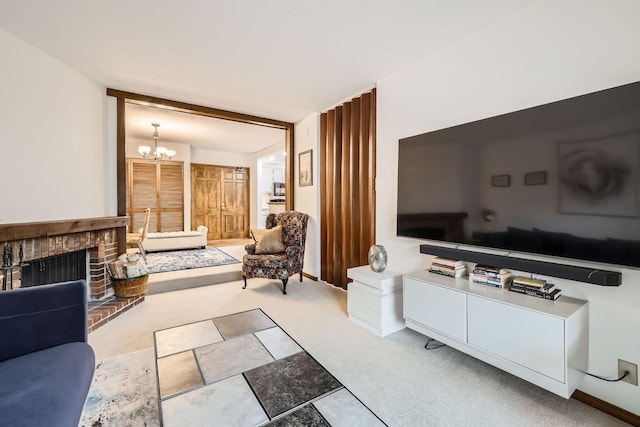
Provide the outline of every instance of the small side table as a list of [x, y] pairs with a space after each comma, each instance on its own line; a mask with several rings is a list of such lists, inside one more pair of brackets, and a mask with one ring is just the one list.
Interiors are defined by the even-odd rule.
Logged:
[[353, 280], [348, 286], [348, 301], [347, 308], [350, 319], [360, 325], [381, 337], [405, 328], [402, 303], [403, 297], [402, 273], [395, 272], [386, 270], [380, 273], [373, 272], [368, 265], [347, 269], [347, 276]]

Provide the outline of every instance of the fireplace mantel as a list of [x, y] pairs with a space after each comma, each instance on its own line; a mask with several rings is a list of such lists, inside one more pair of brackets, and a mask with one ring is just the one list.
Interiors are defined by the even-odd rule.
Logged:
[[[89, 284], [91, 297], [97, 299], [107, 296], [111, 283], [106, 268], [107, 263], [116, 259], [118, 254], [126, 252], [125, 234], [130, 221], [129, 216], [113, 216], [107, 217], [87, 218], [24, 223], [0, 224], [0, 248], [9, 247], [13, 253], [13, 265], [8, 269], [3, 266], [4, 273], [10, 272], [11, 282], [8, 289], [21, 286], [20, 277], [23, 262], [29, 263], [39, 260], [83, 250], [87, 250], [89, 255], [89, 268], [87, 280]], [[23, 257], [18, 263], [18, 250]]]
[[0, 224], [0, 242], [43, 237], [49, 237], [82, 232], [127, 227], [130, 221], [129, 216], [112, 216], [110, 217], [102, 217], [51, 221], [20, 223], [6, 224]]

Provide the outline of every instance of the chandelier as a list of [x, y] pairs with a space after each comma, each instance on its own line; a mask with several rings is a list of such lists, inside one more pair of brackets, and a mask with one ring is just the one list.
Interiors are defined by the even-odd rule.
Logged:
[[144, 159], [152, 161], [166, 160], [170, 160], [176, 155], [176, 151], [167, 149], [164, 147], [158, 147], [158, 136], [159, 138], [158, 127], [161, 125], [157, 123], [151, 123], [155, 130], [153, 134], [154, 142], [154, 149], [152, 153], [151, 147], [147, 146], [139, 146], [138, 151]]

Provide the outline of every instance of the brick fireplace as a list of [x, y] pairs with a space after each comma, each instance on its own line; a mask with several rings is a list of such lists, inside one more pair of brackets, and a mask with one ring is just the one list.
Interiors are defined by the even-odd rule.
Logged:
[[[8, 289], [17, 288], [21, 286], [20, 246], [23, 254], [22, 260], [23, 264], [32, 264], [42, 260], [74, 252], [83, 251], [88, 251], [88, 274], [86, 278], [90, 291], [90, 299], [98, 300], [112, 294], [111, 282], [106, 267], [107, 263], [116, 259], [118, 255], [118, 235], [129, 224], [129, 217], [108, 217], [42, 222], [7, 224], [0, 224], [0, 248], [12, 247], [13, 257], [11, 263], [12, 267], [4, 269]], [[5, 260], [1, 260], [0, 265], [5, 265]]]

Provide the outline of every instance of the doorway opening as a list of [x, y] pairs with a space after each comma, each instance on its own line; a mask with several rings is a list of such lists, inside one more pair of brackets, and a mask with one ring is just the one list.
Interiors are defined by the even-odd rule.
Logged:
[[[127, 216], [128, 206], [126, 171], [127, 157], [138, 156], [136, 147], [127, 147], [127, 135], [136, 126], [150, 128], [152, 122], [159, 122], [159, 120], [149, 119], [139, 123], [132, 121], [126, 111], [131, 106], [153, 108], [160, 116], [172, 113], [185, 113], [193, 118], [208, 118], [231, 124], [253, 125], [257, 128], [279, 130], [284, 140], [284, 151], [290, 153], [294, 152], [293, 123], [286, 122], [169, 100], [110, 89], [107, 89], [107, 95], [117, 97], [117, 174], [118, 216]], [[187, 157], [189, 166], [184, 163], [184, 229], [190, 229], [194, 227], [191, 214], [192, 198], [191, 185], [187, 185], [191, 178], [191, 163], [216, 165], [220, 165], [220, 160], [228, 153], [221, 149], [208, 150], [192, 140], [187, 146], [173, 139], [172, 129], [160, 125], [160, 141], [163, 145], [176, 152], [176, 157], [169, 161], [179, 161], [179, 156]], [[258, 170], [256, 156], [264, 154], [259, 149], [253, 152], [244, 146], [244, 162], [227, 163], [223, 165], [235, 168], [243, 168], [247, 172], [250, 189], [249, 206], [259, 206], [257, 180], [250, 173], [251, 169]], [[285, 205], [286, 209], [293, 209], [293, 156], [287, 156], [284, 171]], [[260, 217], [253, 210], [247, 219], [249, 227], [257, 226]], [[118, 242], [123, 242], [119, 252], [124, 252], [124, 230], [120, 230], [122, 237], [118, 237]], [[150, 140], [150, 132], [146, 130], [149, 135], [137, 137]], [[242, 144], [230, 144], [237, 149]], [[255, 140], [247, 140], [247, 144]]]
[[276, 214], [286, 210], [286, 205], [287, 195], [285, 182], [286, 160], [286, 151], [280, 149], [259, 158], [257, 160], [258, 203], [257, 207], [258, 227], [265, 228], [267, 215], [271, 213]]

